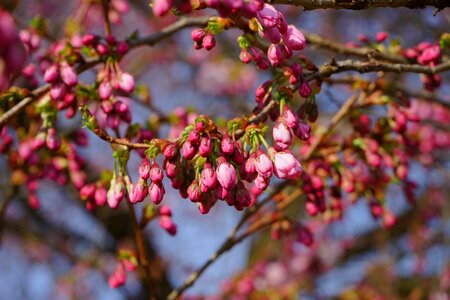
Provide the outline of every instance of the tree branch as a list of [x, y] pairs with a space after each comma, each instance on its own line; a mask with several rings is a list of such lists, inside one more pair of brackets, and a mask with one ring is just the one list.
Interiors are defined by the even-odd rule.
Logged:
[[272, 4], [285, 4], [303, 7], [305, 10], [326, 9], [339, 9], [360, 10], [379, 7], [385, 7], [396, 8], [403, 7], [413, 9], [424, 8], [428, 6], [435, 7], [441, 9], [448, 7], [450, 7], [450, 0], [266, 0], [265, 2]]
[[335, 53], [358, 56], [361, 57], [387, 61], [397, 63], [406, 63], [409, 61], [404, 57], [396, 54], [384, 53], [372, 48], [366, 47], [349, 47], [342, 43], [336, 42], [318, 35], [311, 33], [304, 32], [307, 42], [316, 46], [320, 48], [324, 48]]
[[365, 61], [367, 62], [350, 60], [346, 60], [342, 61], [332, 61], [331, 63], [320, 66], [318, 71], [306, 75], [305, 78], [308, 82], [314, 79], [321, 79], [329, 77], [334, 74], [346, 71], [355, 71], [361, 73], [365, 73], [381, 71], [399, 73], [406, 72], [423, 74], [432, 75], [444, 72], [450, 70], [450, 61], [442, 63], [434, 67], [428, 66], [424, 66], [417, 64], [395, 64], [378, 61]]
[[204, 16], [202, 17], [182, 17], [177, 21], [170, 25], [164, 28], [159, 32], [146, 37], [135, 40], [130, 43], [130, 46], [133, 48], [146, 45], [149, 46], [153, 46], [162, 40], [169, 37], [175, 33], [185, 28], [200, 26], [206, 26], [211, 16]]

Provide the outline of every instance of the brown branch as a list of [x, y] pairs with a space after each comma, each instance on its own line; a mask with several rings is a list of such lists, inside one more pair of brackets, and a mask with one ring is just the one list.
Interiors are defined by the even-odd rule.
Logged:
[[379, 60], [392, 62], [397, 63], [406, 63], [409, 61], [404, 57], [396, 54], [384, 53], [372, 48], [366, 47], [349, 47], [342, 43], [336, 42], [318, 35], [311, 33], [304, 32], [307, 42], [316, 46], [320, 48], [324, 48], [338, 54], [352, 55], [367, 58], [371, 58]]
[[273, 4], [286, 4], [303, 7], [305, 10], [326, 9], [339, 9], [360, 10], [378, 7], [384, 7], [397, 8], [402, 7], [414, 9], [423, 8], [430, 6], [442, 9], [450, 6], [450, 0], [266, 0], [265, 2]]
[[170, 25], [164, 28], [159, 32], [151, 35], [147, 37], [142, 38], [132, 41], [130, 46], [133, 48], [146, 45], [149, 46], [153, 46], [162, 40], [167, 38], [179, 31], [185, 28], [200, 26], [206, 26], [210, 17], [208, 16], [204, 16], [202, 17], [182, 17], [177, 21]]
[[114, 144], [126, 146], [131, 149], [147, 149], [149, 146], [149, 144], [141, 143], [134, 143], [124, 138], [115, 138], [112, 136], [108, 134], [106, 130], [100, 127], [96, 127], [93, 131], [98, 137], [107, 142], [111, 144]]
[[30, 95], [24, 98], [11, 108], [0, 116], [0, 129], [4, 125], [11, 120], [12, 116], [13, 117], [21, 111], [27, 106], [44, 95], [49, 91], [50, 87], [48, 84], [47, 84], [36, 89], [31, 92]]
[[139, 264], [144, 274], [143, 275], [145, 285], [144, 285], [150, 296], [150, 299], [156, 299], [156, 295], [158, 294], [158, 287], [154, 283], [152, 279], [151, 268], [146, 248], [145, 243], [143, 232], [141, 228], [138, 223], [134, 210], [134, 208], [131, 204], [127, 198], [126, 201], [128, 205], [128, 209], [134, 233], [134, 239], [135, 241]]
[[353, 106], [357, 102], [362, 100], [365, 96], [364, 92], [358, 96], [354, 95], [349, 98], [340, 108], [336, 113], [331, 120], [330, 124], [327, 126], [326, 130], [320, 132], [309, 148], [305, 155], [304, 159], [307, 160], [311, 158], [313, 154], [317, 149], [325, 140], [333, 130], [336, 126], [349, 112]]
[[[448, 109], [450, 109], [450, 103], [443, 100], [438, 97], [435, 93], [424, 90], [422, 91], [412, 91], [401, 85], [391, 84], [393, 85], [388, 85], [386, 89], [383, 89], [383, 91], [394, 95], [395, 97], [395, 92], [399, 92], [404, 95], [415, 99], [421, 101], [427, 101], [433, 103], [439, 104]], [[359, 82], [369, 83], [368, 81], [361, 77], [346, 76], [341, 78], [331, 78], [325, 79], [325, 82], [332, 85], [337, 84], [353, 84]]]
[[350, 60], [346, 60], [342, 61], [332, 61], [331, 63], [320, 66], [318, 71], [306, 75], [305, 78], [308, 82], [314, 79], [321, 79], [329, 77], [334, 74], [346, 71], [355, 71], [361, 73], [367, 73], [381, 71], [399, 73], [406, 72], [422, 74], [432, 75], [444, 72], [450, 70], [450, 60], [433, 67], [429, 66], [424, 66], [417, 64], [394, 64], [386, 62], [376, 61], [366, 61], [366, 62]]
[[1, 241], [2, 234], [5, 226], [5, 215], [7, 208], [16, 195], [19, 189], [19, 187], [15, 185], [11, 188], [10, 193], [8, 193], [5, 197], [5, 198], [1, 204], [0, 207], [0, 243]]
[[260, 220], [247, 229], [244, 233], [237, 237], [232, 233], [237, 231], [236, 227], [230, 235], [224, 242], [210, 257], [201, 267], [191, 274], [185, 281], [182, 286], [172, 291], [168, 296], [168, 300], [174, 300], [179, 298], [183, 293], [186, 290], [193, 285], [206, 269], [225, 253], [232, 249], [233, 247], [241, 242], [256, 232], [260, 230], [265, 228], [270, 225], [280, 221], [283, 217], [280, 215], [270, 215], [265, 218]]
[[102, 0], [102, 7], [104, 18], [105, 34], [108, 35], [106, 36], [111, 35], [111, 26], [109, 18], [109, 0]]

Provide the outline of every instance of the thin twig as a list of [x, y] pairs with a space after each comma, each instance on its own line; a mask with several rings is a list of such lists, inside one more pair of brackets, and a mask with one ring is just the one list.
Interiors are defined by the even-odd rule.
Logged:
[[355, 103], [359, 101], [365, 97], [365, 93], [361, 93], [359, 96], [355, 95], [351, 96], [341, 107], [336, 113], [331, 120], [329, 125], [327, 126], [326, 130], [320, 132], [315, 139], [304, 156], [305, 160], [309, 160], [320, 145], [324, 142], [327, 137], [341, 120], [346, 116]]
[[328, 39], [316, 34], [304, 32], [307, 42], [321, 48], [324, 48], [331, 51], [334, 53], [336, 53], [356, 56], [360, 57], [371, 58], [383, 61], [387, 61], [395, 63], [407, 63], [408, 61], [404, 56], [388, 53], [384, 53], [372, 48], [366, 47], [348, 47], [347, 45]]
[[342, 61], [334, 61], [331, 63], [320, 66], [318, 71], [306, 75], [305, 78], [308, 82], [314, 79], [322, 79], [327, 78], [334, 74], [346, 71], [355, 71], [361, 73], [366, 73], [382, 71], [387, 72], [401, 73], [406, 72], [424, 74], [432, 75], [444, 72], [450, 70], [450, 60], [433, 67], [431, 66], [424, 66], [417, 64], [395, 64], [373, 60], [374, 61], [366, 61], [344, 60]]
[[11, 189], [9, 193], [5, 196], [5, 198], [1, 204], [0, 207], [0, 243], [1, 241], [2, 234], [5, 226], [5, 215], [7, 208], [16, 195], [19, 189], [19, 187], [15, 185], [11, 188]]
[[104, 23], [106, 36], [110, 36], [112, 32], [111, 31], [111, 26], [109, 18], [109, 0], [102, 0], [102, 7], [104, 18]]
[[179, 298], [183, 293], [186, 290], [193, 285], [208, 267], [214, 263], [217, 259], [230, 250], [235, 246], [256, 232], [267, 227], [272, 224], [278, 222], [283, 218], [279, 215], [272, 215], [267, 218], [263, 219], [256, 223], [252, 227], [247, 229], [245, 232], [238, 236], [231, 236], [226, 239], [223, 244], [219, 247], [217, 251], [213, 253], [207, 261], [198, 269], [189, 276], [183, 284], [183, 285], [176, 289], [171, 292], [168, 296], [168, 300], [174, 300]]

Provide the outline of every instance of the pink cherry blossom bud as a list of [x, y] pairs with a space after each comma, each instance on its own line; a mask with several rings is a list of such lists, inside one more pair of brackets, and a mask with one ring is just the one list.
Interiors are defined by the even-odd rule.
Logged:
[[271, 44], [269, 47], [267, 54], [268, 59], [272, 66], [277, 67], [282, 65], [285, 60], [289, 56], [287, 51], [285, 45], [279, 44]]
[[190, 160], [193, 159], [197, 152], [195, 148], [191, 143], [189, 140], [186, 140], [182, 147], [181, 151], [182, 155], [186, 160]]
[[145, 158], [144, 158], [141, 162], [138, 169], [140, 178], [147, 180], [150, 176], [150, 171], [151, 165], [149, 160]]
[[177, 229], [176, 225], [172, 222], [172, 219], [168, 216], [162, 216], [158, 218], [158, 222], [161, 228], [162, 228], [168, 232], [169, 234], [173, 236], [176, 235]]
[[117, 181], [113, 179], [111, 183], [110, 189], [108, 190], [107, 197], [107, 202], [109, 206], [113, 209], [117, 208], [122, 200], [124, 196], [125, 189], [123, 184], [121, 181]]
[[193, 145], [198, 145], [198, 144], [200, 141], [200, 135], [198, 131], [194, 129], [195, 130], [191, 130], [188, 135], [188, 141]]
[[236, 171], [234, 167], [234, 166], [227, 162], [223, 162], [218, 165], [216, 172], [218, 181], [221, 186], [228, 190], [230, 190], [237, 184], [237, 180]]
[[400, 180], [406, 180], [407, 178], [409, 169], [407, 165], [405, 164], [399, 164], [395, 170], [395, 173]]
[[258, 69], [263, 70], [267, 70], [269, 66], [269, 63], [264, 59], [260, 59], [262, 60], [256, 61], [256, 65]]
[[311, 87], [310, 86], [307, 82], [302, 82], [302, 83], [299, 89], [299, 95], [304, 98], [308, 98], [311, 95], [312, 91]]
[[381, 43], [387, 39], [389, 35], [387, 32], [378, 32], [376, 35], [376, 39], [377, 43]]
[[255, 96], [257, 104], [258, 103], [262, 103], [272, 83], [271, 81], [267, 81], [258, 86], [255, 92]]
[[314, 241], [312, 232], [307, 227], [300, 225], [299, 225], [297, 233], [297, 240], [301, 243], [308, 247], [312, 246], [312, 245]]
[[124, 42], [119, 42], [116, 47], [117, 51], [120, 55], [126, 55], [124, 54], [128, 53], [129, 49], [128, 43]]
[[126, 272], [124, 267], [122, 263], [119, 263], [114, 272], [108, 279], [108, 283], [111, 288], [116, 288], [125, 284], [126, 280]]
[[290, 68], [292, 72], [295, 76], [302, 76], [303, 72], [303, 68], [301, 64], [297, 63], [293, 63], [290, 67]]
[[288, 105], [285, 105], [281, 114], [281, 117], [286, 125], [290, 128], [293, 129], [297, 126], [298, 122], [298, 118], [297, 117]]
[[30, 193], [28, 197], [28, 203], [31, 209], [36, 210], [40, 208], [40, 201], [36, 194], [32, 193]]
[[229, 191], [223, 187], [220, 184], [216, 186], [215, 193], [216, 198], [217, 198], [221, 200], [225, 200], [228, 196], [230, 193], [230, 191]]
[[367, 162], [369, 165], [376, 168], [380, 166], [382, 161], [382, 157], [377, 153], [369, 151], [365, 151], [365, 154]]
[[409, 59], [414, 59], [418, 56], [418, 52], [414, 49], [413, 48], [409, 48], [405, 50], [404, 49], [403, 55]]
[[367, 36], [363, 34], [359, 34], [361, 35], [358, 35], [358, 40], [363, 43], [367, 43], [369, 40]]
[[94, 44], [96, 40], [96, 37], [92, 34], [87, 34], [82, 37], [82, 44], [86, 46], [89, 46]]
[[108, 53], [108, 49], [106, 45], [102, 43], [99, 43], [96, 48], [97, 51], [99, 55], [103, 56], [107, 54]]
[[264, 54], [262, 50], [256, 47], [250, 47], [249, 49], [249, 53], [250, 53], [252, 57], [255, 62], [262, 61], [264, 56]]
[[391, 228], [395, 225], [397, 220], [396, 217], [390, 210], [386, 209], [385, 208], [382, 218], [383, 226], [385, 226], [387, 228]]
[[197, 181], [195, 179], [188, 188], [187, 192], [188, 194], [189, 199], [193, 202], [198, 202], [200, 199], [201, 194], [199, 185]]
[[106, 187], [101, 186], [96, 188], [94, 196], [95, 204], [98, 206], [102, 206], [106, 204], [107, 200], [107, 192], [105, 188]]
[[303, 50], [306, 46], [306, 40], [302, 32], [299, 30], [293, 25], [289, 25], [286, 32], [283, 37], [283, 40], [287, 47], [291, 49], [292, 50]]
[[52, 83], [56, 82], [59, 77], [59, 69], [57, 65], [53, 64], [47, 68], [44, 74], [44, 80], [48, 83]]
[[245, 187], [241, 181], [237, 185], [235, 199], [236, 200], [234, 205], [237, 210], [241, 210], [244, 208], [249, 206], [251, 202], [251, 197], [250, 193]]
[[210, 50], [214, 48], [216, 44], [215, 38], [213, 34], [209, 33], [207, 33], [203, 39], [202, 41], [202, 45], [205, 49], [209, 51]]
[[57, 100], [62, 100], [66, 93], [66, 85], [62, 83], [56, 83], [51, 86], [50, 93], [52, 99]]
[[147, 184], [143, 179], [139, 179], [137, 183], [132, 185], [130, 193], [130, 197], [129, 199], [132, 204], [135, 204], [144, 200], [148, 193], [148, 188]]
[[319, 209], [316, 203], [309, 201], [307, 201], [305, 205], [305, 207], [306, 211], [309, 216], [313, 217], [317, 215], [319, 211]]
[[135, 87], [135, 82], [133, 76], [128, 73], [124, 72], [122, 73], [121, 74], [119, 80], [119, 85], [120, 89], [126, 93], [132, 93]]
[[256, 153], [252, 152], [254, 153], [251, 153], [245, 162], [243, 168], [241, 168], [245, 171], [246, 175], [245, 177], [250, 180], [255, 174], [256, 176], [256, 168], [255, 163]]
[[212, 144], [210, 138], [207, 136], [201, 138], [198, 151], [201, 157], [207, 157], [211, 154], [212, 150]]
[[170, 10], [173, 5], [173, 0], [154, 0], [152, 4], [152, 8], [155, 15], [158, 16], [162, 16], [166, 14]]
[[171, 160], [177, 157], [178, 153], [178, 144], [175, 142], [168, 144], [164, 149], [164, 157], [169, 160]]
[[290, 146], [292, 141], [292, 137], [289, 129], [285, 124], [281, 123], [278, 123], [274, 126], [273, 131], [273, 137], [277, 147], [282, 150], [286, 149]]
[[280, 43], [282, 36], [280, 32], [277, 27], [274, 27], [270, 28], [265, 28], [263, 31], [259, 31], [259, 35], [266, 40], [273, 44], [277, 44]]
[[201, 200], [198, 204], [198, 207], [201, 214], [207, 214], [215, 203], [216, 202], [216, 198], [214, 198], [214, 196], [208, 193], [209, 194], [204, 194]]
[[158, 183], [152, 183], [149, 188], [149, 192], [150, 198], [155, 205], [160, 204], [163, 199], [165, 192], [164, 186], [162, 184]]
[[312, 188], [317, 191], [318, 190], [322, 190], [323, 188], [323, 183], [322, 179], [318, 176], [311, 176], [311, 180]]
[[132, 271], [136, 270], [137, 267], [136, 262], [129, 259], [125, 259], [121, 261], [123, 262], [122, 263], [126, 271]]
[[438, 63], [441, 55], [441, 50], [439, 45], [434, 45], [424, 50], [417, 60], [420, 64], [425, 65], [427, 65], [431, 63]]
[[269, 178], [272, 176], [273, 168], [272, 162], [268, 154], [264, 153], [265, 152], [260, 151], [255, 159], [255, 166], [257, 171], [260, 176], [265, 178]]
[[278, 17], [279, 17], [277, 25], [276, 25], [278, 30], [279, 30], [281, 34], [285, 34], [287, 32], [288, 26], [288, 25], [285, 19], [283, 14], [280, 12], [278, 12]]
[[84, 201], [86, 201], [94, 197], [96, 189], [95, 184], [86, 184], [88, 185], [84, 185], [80, 190], [80, 198]]
[[178, 165], [177, 167], [176, 163], [169, 161], [171, 160], [166, 160], [164, 164], [164, 169], [165, 167], [167, 177], [171, 179], [175, 178], [177, 174], [178, 170]]
[[227, 135], [225, 135], [222, 139], [220, 144], [222, 152], [226, 155], [231, 155], [234, 151], [235, 144], [233, 140]]
[[66, 63], [64, 63], [61, 67], [60, 73], [62, 81], [68, 86], [71, 87], [75, 86], [78, 82], [77, 77], [77, 75], [75, 71], [71, 66]]
[[101, 99], [105, 100], [110, 98], [111, 97], [112, 91], [112, 87], [110, 82], [106, 80], [103, 80], [98, 87], [98, 93]]
[[207, 191], [212, 190], [216, 187], [217, 179], [217, 175], [210, 163], [205, 163], [204, 167], [201, 173], [201, 184], [205, 186], [207, 189]]
[[377, 219], [383, 215], [384, 210], [380, 203], [375, 201], [371, 201], [370, 204], [370, 210], [373, 217]]
[[162, 216], [166, 216], [170, 217], [172, 216], [172, 212], [169, 206], [165, 205], [162, 205], [159, 209], [159, 214]]
[[206, 34], [205, 30], [200, 28], [198, 29], [194, 29], [191, 33], [191, 37], [193, 41], [201, 44]]
[[232, 158], [233, 162], [235, 162], [235, 164], [240, 165], [244, 162], [245, 158], [240, 147], [237, 147], [233, 153]]
[[302, 140], [304, 141], [308, 141], [310, 139], [311, 135], [311, 127], [309, 124], [302, 120], [300, 120], [294, 130], [294, 134]]
[[246, 64], [251, 62], [252, 58], [251, 54], [245, 49], [241, 49], [241, 51], [239, 55], [240, 60], [244, 63], [246, 63]]
[[270, 183], [270, 177], [262, 177], [262, 176], [258, 174], [255, 179], [254, 182], [255, 186], [258, 190], [263, 191], [267, 188]]
[[265, 28], [270, 28], [274, 27], [278, 24], [279, 20], [279, 12], [272, 6], [268, 4], [265, 4], [263, 9], [259, 11], [258, 10], [257, 16], [256, 16], [259, 23]]
[[[176, 189], [180, 189], [182, 186], [184, 180], [182, 175], [181, 174], [177, 174], [174, 178], [171, 178], [171, 186]], [[181, 195], [181, 190], [180, 193]]]
[[152, 182], [157, 183], [161, 183], [163, 179], [163, 173], [159, 165], [156, 162], [152, 164], [149, 172], [149, 176]]
[[49, 130], [48, 128], [46, 139], [46, 145], [49, 150], [53, 150], [54, 151], [59, 149], [61, 145], [61, 139], [58, 135], [55, 128], [50, 128]]
[[105, 38], [106, 42], [111, 45], [115, 45], [117, 42], [117, 40], [115, 36], [111, 35], [107, 35]]
[[302, 170], [301, 166], [297, 159], [289, 152], [278, 152], [274, 154], [274, 159], [275, 175], [282, 179], [290, 179], [297, 178], [301, 174]]

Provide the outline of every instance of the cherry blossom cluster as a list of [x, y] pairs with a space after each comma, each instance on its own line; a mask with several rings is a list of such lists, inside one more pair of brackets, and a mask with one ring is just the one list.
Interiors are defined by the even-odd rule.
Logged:
[[125, 249], [121, 249], [118, 254], [119, 260], [113, 273], [109, 276], [108, 281], [109, 286], [113, 288], [119, 287], [125, 284], [127, 277], [127, 272], [135, 271], [138, 265], [138, 261], [136, 255], [133, 250]]
[[[208, 213], [212, 206], [220, 199], [239, 210], [252, 204], [257, 196], [268, 187], [273, 174], [282, 179], [292, 179], [298, 177], [301, 172], [301, 166], [297, 159], [287, 149], [288, 145], [273, 148], [267, 145], [259, 129], [255, 126], [250, 128], [243, 138], [245, 145], [252, 145], [250, 150], [244, 146], [241, 141], [234, 140], [229, 134], [222, 135], [217, 129], [212, 120], [205, 116], [200, 116], [195, 120], [194, 124], [187, 127], [183, 133], [181, 138], [173, 142], [162, 141], [161, 144], [150, 144], [146, 154], [150, 159], [144, 158], [139, 167], [139, 180], [135, 183], [129, 185], [130, 202], [134, 204], [143, 201], [148, 195], [156, 206], [162, 201], [165, 193], [163, 182], [163, 173], [155, 158], [161, 151], [164, 156], [163, 168], [173, 188], [178, 189], [182, 198], [188, 198], [193, 202], [197, 204], [201, 213]], [[116, 207], [124, 196], [126, 180], [115, 180], [111, 185], [111, 189], [121, 191], [110, 194], [114, 199], [112, 208]], [[285, 140], [284, 133], [275, 133], [275, 137]], [[262, 143], [267, 147], [267, 153], [261, 149]], [[146, 182], [150, 179], [151, 183]]]
[[[262, 10], [258, 11], [256, 18], [258, 25], [257, 30], [260, 37], [271, 43], [267, 51], [267, 59], [271, 66], [276, 67], [284, 66], [285, 61], [293, 56], [293, 51], [302, 50], [306, 47], [306, 40], [303, 34], [293, 25], [288, 25], [281, 12], [269, 4], [265, 4]], [[244, 35], [240, 38], [239, 43], [242, 49], [240, 54], [240, 58], [244, 63], [248, 63], [253, 60], [260, 69], [267, 69], [269, 66], [260, 48], [251, 45], [249, 38]]]
[[[404, 49], [404, 56], [413, 61], [417, 61], [419, 64], [429, 66], [435, 66], [441, 62], [441, 49], [439, 44], [434, 44], [427, 42], [423, 42], [412, 48]], [[433, 75], [422, 75], [422, 81], [426, 89], [432, 91], [436, 90], [441, 84], [441, 77], [438, 73]]]

